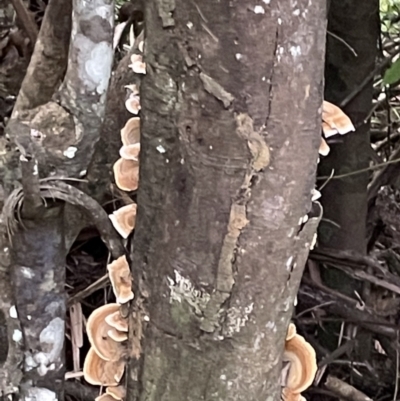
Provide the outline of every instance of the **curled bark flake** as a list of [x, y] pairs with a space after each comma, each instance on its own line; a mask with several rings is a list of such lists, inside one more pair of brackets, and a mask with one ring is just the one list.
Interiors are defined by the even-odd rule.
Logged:
[[228, 108], [233, 101], [234, 99], [233, 95], [228, 92], [218, 83], [212, 78], [202, 72], [200, 74], [200, 78], [203, 83], [204, 87], [205, 90], [212, 95], [222, 102], [225, 108]]

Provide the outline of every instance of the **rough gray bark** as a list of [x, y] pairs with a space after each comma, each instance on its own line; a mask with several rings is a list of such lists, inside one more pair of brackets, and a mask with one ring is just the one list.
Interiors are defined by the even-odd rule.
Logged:
[[[11, 119], [6, 129], [13, 143], [0, 170], [6, 199], [2, 214], [0, 234], [8, 230], [10, 241], [2, 234], [0, 238], [0, 275], [10, 287], [9, 275], [13, 277], [12, 288], [0, 293], [0, 309], [6, 320], [7, 333], [6, 340], [9, 351], [6, 360], [0, 362], [0, 396], [19, 392], [20, 400], [45, 399], [63, 400], [63, 385], [65, 364], [63, 351], [65, 311], [64, 290], [65, 286], [64, 271], [66, 253], [84, 224], [96, 224], [115, 259], [123, 254], [124, 250], [106, 214], [99, 204], [77, 189], [55, 179], [79, 178], [85, 175], [99, 137], [101, 124], [104, 117], [106, 95], [113, 57], [112, 46], [114, 5], [112, 0], [98, 0], [89, 3], [81, 0], [73, 0], [74, 11], [71, 31], [70, 24], [71, 1], [50, 0], [32, 59]], [[16, 327], [15, 319], [20, 323], [20, 336], [9, 330]], [[68, 52], [68, 38], [72, 35]], [[11, 310], [17, 310], [13, 318]]]
[[[250, 1], [216, 1], [190, 2], [182, 0], [160, 2], [154, 0], [146, 2], [146, 36], [145, 55], [147, 73], [141, 85], [142, 115], [142, 141], [138, 215], [132, 255], [136, 295], [132, 322], [134, 355], [141, 351], [140, 361], [131, 360], [128, 381], [128, 400], [186, 401], [193, 400], [280, 400], [279, 376], [284, 339], [306, 258], [320, 215], [319, 205], [312, 211], [311, 198], [320, 143], [323, 65], [325, 41], [325, 7], [323, 2], [297, 1], [295, 7], [291, 1], [263, 2], [256, 6]], [[144, 329], [142, 351], [136, 344]], [[310, 217], [306, 225], [301, 223], [308, 212]]]

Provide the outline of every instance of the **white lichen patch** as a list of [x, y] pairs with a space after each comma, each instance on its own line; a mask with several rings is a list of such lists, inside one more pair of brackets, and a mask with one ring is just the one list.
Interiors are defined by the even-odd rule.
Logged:
[[226, 319], [224, 327], [224, 332], [223, 334], [227, 337], [232, 337], [235, 333], [239, 333], [241, 329], [245, 326], [247, 321], [249, 320], [249, 316], [253, 310], [254, 304], [253, 302], [247, 306], [243, 308], [244, 307], [233, 307], [229, 308], [227, 312]]
[[257, 14], [265, 14], [265, 10], [264, 7], [263, 7], [259, 5], [258, 5], [254, 7], [254, 12]]
[[13, 333], [12, 337], [13, 341], [17, 342], [17, 343], [21, 341], [23, 336], [22, 337], [22, 332], [20, 330], [16, 329], [13, 332]]
[[181, 303], [185, 301], [193, 308], [196, 314], [201, 315], [207, 304], [211, 296], [206, 292], [201, 291], [196, 289], [189, 279], [185, 278], [176, 270], [174, 269], [175, 279], [168, 277], [168, 284], [170, 291], [170, 303], [177, 302]]
[[291, 46], [289, 49], [289, 52], [294, 58], [300, 55], [301, 55], [301, 49], [299, 45], [295, 46]]
[[17, 311], [15, 306], [13, 304], [10, 308], [9, 313], [10, 317], [14, 319], [17, 319], [18, 317]]
[[40, 345], [42, 352], [31, 353], [27, 352], [25, 355], [25, 368], [28, 372], [36, 367], [38, 374], [42, 376], [46, 374], [48, 370], [53, 370], [56, 368], [55, 363], [60, 360], [60, 357], [62, 353], [64, 344], [64, 322], [60, 317], [56, 317], [42, 330], [39, 336]]
[[70, 159], [74, 158], [76, 153], [78, 149], [76, 147], [72, 146], [70, 146], [63, 152], [64, 156]]
[[21, 267], [21, 273], [24, 277], [28, 279], [32, 279], [35, 275], [34, 271], [31, 268], [27, 267]]
[[162, 154], [166, 153], [166, 149], [161, 145], [158, 145], [156, 148], [158, 152]]

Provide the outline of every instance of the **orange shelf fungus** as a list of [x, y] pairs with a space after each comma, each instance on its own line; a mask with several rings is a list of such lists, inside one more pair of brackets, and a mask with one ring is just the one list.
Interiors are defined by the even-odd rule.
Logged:
[[87, 382], [93, 385], [110, 386], [117, 386], [121, 380], [124, 372], [125, 366], [125, 362], [122, 358], [116, 361], [107, 361], [101, 358], [97, 353], [93, 347], [89, 349], [89, 350], [84, 362], [83, 371], [84, 377]]
[[118, 401], [123, 400], [126, 395], [126, 391], [124, 387], [122, 386], [118, 386], [116, 387], [107, 387], [106, 390], [106, 394], [107, 394], [114, 398], [113, 399]]
[[122, 237], [126, 239], [135, 227], [136, 220], [137, 204], [133, 203], [122, 207], [113, 212], [109, 217], [113, 225], [116, 230]]
[[99, 357], [100, 357], [106, 361], [116, 361], [122, 358], [125, 353], [125, 347], [119, 342], [117, 342], [108, 336], [108, 331], [113, 329], [106, 321], [106, 316], [119, 310], [120, 305], [115, 303], [104, 305], [93, 311], [88, 320], [86, 329], [89, 341], [92, 347]]
[[121, 147], [119, 153], [122, 159], [131, 160], [138, 161], [139, 159], [140, 147], [140, 143], [136, 143], [136, 144], [129, 145], [125, 145]]
[[106, 322], [112, 327], [119, 331], [126, 332], [128, 332], [128, 323], [127, 319], [123, 318], [120, 313], [119, 311], [106, 316]]
[[125, 254], [119, 258], [115, 260], [110, 264], [107, 267], [109, 273], [109, 277], [113, 288], [114, 293], [119, 304], [123, 304], [128, 302], [134, 298], [134, 295], [131, 288], [132, 286], [132, 278], [127, 260]]
[[115, 181], [117, 186], [122, 190], [127, 191], [133, 191], [138, 188], [139, 176], [139, 162], [134, 160], [130, 160], [119, 158], [115, 163], [113, 167]]
[[323, 121], [322, 126], [325, 138], [338, 134], [343, 135], [355, 130], [355, 129], [350, 119], [340, 108], [333, 104], [327, 101], [323, 101], [322, 114], [322, 119]]
[[95, 401], [115, 401], [116, 399], [110, 395], [108, 394], [104, 394], [100, 396], [95, 398]]
[[121, 138], [122, 144], [126, 146], [135, 144], [140, 142], [140, 118], [138, 117], [133, 117], [128, 120], [123, 128], [122, 127], [121, 134]]
[[[322, 128], [325, 139], [338, 134], [343, 135], [355, 130], [355, 129], [350, 119], [340, 108], [329, 102], [323, 100], [322, 113]], [[325, 156], [329, 153], [330, 149], [324, 138], [321, 138], [321, 143], [319, 149], [319, 153], [324, 156]]]
[[295, 325], [292, 322], [289, 326], [285, 344], [285, 349], [283, 357], [283, 361], [287, 362], [290, 364], [285, 386], [282, 391], [282, 399], [285, 401], [297, 401], [306, 400], [301, 395], [312, 383], [315, 377], [317, 370], [316, 353], [312, 346], [301, 336], [296, 333]]
[[115, 329], [116, 328], [111, 328], [111, 329], [107, 331], [107, 335], [113, 340], [116, 342], [123, 342], [128, 340], [128, 334], [125, 332], [121, 332]]

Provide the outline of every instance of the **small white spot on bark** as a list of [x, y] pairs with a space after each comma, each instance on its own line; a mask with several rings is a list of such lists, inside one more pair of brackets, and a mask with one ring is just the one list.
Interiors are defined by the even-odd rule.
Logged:
[[296, 9], [293, 13], [294, 16], [299, 16], [300, 14], [300, 10], [298, 9]]
[[286, 269], [289, 270], [290, 270], [291, 266], [292, 266], [293, 260], [294, 259], [293, 256], [290, 256], [287, 261], [286, 264]]
[[220, 376], [220, 379], [225, 381], [227, 377], [226, 378], [226, 374], [225, 376], [224, 374]]
[[144, 321], [149, 322], [150, 321], [150, 317], [147, 315], [146, 315], [143, 317]]
[[282, 23], [282, 19], [280, 18], [278, 18], [278, 24], [281, 25]]
[[212, 150], [213, 148], [212, 144], [211, 146], [210, 144], [209, 149]]
[[10, 317], [14, 319], [18, 318], [18, 316], [17, 311], [15, 306], [14, 305], [10, 307], [9, 313]]
[[258, 5], [256, 7], [255, 5], [254, 12], [257, 14], [265, 14], [265, 10], [262, 6]]
[[275, 325], [275, 323], [276, 322], [270, 321], [264, 326], [268, 329], [274, 329]]
[[294, 57], [298, 57], [297, 56], [301, 55], [301, 50], [300, 46], [292, 46], [289, 50], [290, 54]]
[[193, 25], [193, 23], [189, 21], [187, 24], [187, 27], [190, 29], [192, 29]]
[[270, 0], [261, 0], [266, 4], [270, 4]]
[[32, 316], [31, 315], [27, 315], [27, 319], [30, 321], [32, 318]]
[[243, 56], [241, 55], [243, 54], [237, 53], [236, 52], [235, 57], [238, 61], [242, 59]]
[[12, 337], [13, 341], [18, 342], [20, 342], [22, 339], [22, 332], [20, 330], [16, 329], [17, 330], [14, 330]]
[[169, 163], [169, 159], [166, 159], [166, 163], [168, 164]]
[[165, 148], [161, 145], [158, 145], [156, 148], [158, 152], [162, 154], [166, 152]]
[[24, 277], [30, 279], [32, 279], [35, 275], [34, 271], [31, 268], [27, 267], [21, 267], [21, 272]]
[[63, 152], [64, 156], [70, 159], [74, 158], [76, 153], [78, 149], [76, 147], [72, 146], [70, 146]]
[[87, 171], [88, 170], [82, 170], [79, 174], [80, 177], [82, 177], [86, 175]]

